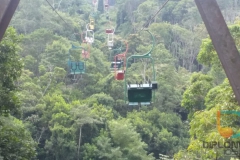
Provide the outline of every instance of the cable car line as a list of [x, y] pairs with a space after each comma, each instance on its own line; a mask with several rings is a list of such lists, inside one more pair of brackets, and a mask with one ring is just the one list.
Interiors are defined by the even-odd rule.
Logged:
[[166, 0], [164, 4], [162, 6], [155, 14], [152, 18], [147, 21], [146, 22], [143, 26], [143, 28], [139, 31], [142, 31], [145, 27], [146, 29], [147, 24], [149, 24], [158, 14], [166, 5], [169, 1], [170, 0]]
[[55, 9], [50, 3], [48, 0], [45, 1], [48, 3], [48, 4], [53, 10], [61, 19], [61, 20], [65, 22], [65, 24], [69, 25], [62, 17]]
[[[126, 51], [123, 53], [119, 53], [114, 56], [114, 62], [112, 62], [115, 74], [115, 80], [124, 80], [125, 84], [125, 92], [124, 96], [125, 98], [125, 103], [128, 97], [128, 105], [149, 105], [154, 100], [155, 94], [151, 91], [157, 89], [157, 81], [153, 85], [150, 81], [146, 83], [142, 83], [143, 89], [140, 84], [130, 84], [129, 87], [126, 83], [126, 78], [125, 74], [127, 73], [128, 63], [129, 58], [147, 58], [151, 59], [152, 63], [153, 71], [153, 79], [155, 82], [155, 75], [154, 62], [151, 56], [151, 53], [155, 45], [155, 41], [153, 35], [147, 30], [146, 30], [151, 36], [153, 41], [151, 50], [143, 55], [133, 55], [127, 58], [126, 54], [128, 50], [128, 44], [126, 41]], [[69, 50], [69, 58], [68, 63], [69, 74], [73, 76], [73, 80], [76, 80], [75, 75], [81, 74], [81, 75], [85, 73], [85, 69], [86, 67], [84, 62], [80, 61], [72, 61], [70, 57], [70, 50], [75, 50], [82, 49], [82, 58], [86, 60], [89, 56], [90, 47], [94, 40], [94, 20], [95, 16], [93, 12], [89, 17], [90, 21], [91, 22], [86, 25], [85, 38], [83, 38], [83, 33], [81, 33], [81, 38], [83, 43], [88, 43], [88, 53], [85, 48], [81, 46], [74, 46], [73, 44]], [[108, 36], [107, 45], [111, 50], [114, 43], [114, 33], [115, 29], [111, 26], [111, 22], [110, 17], [107, 18], [109, 28], [105, 31]], [[166, 0], [160, 9], [144, 24], [142, 29], [138, 33], [145, 29], [147, 25], [151, 22], [166, 5], [170, 0]], [[45, 0], [48, 4], [61, 19], [65, 24], [69, 25], [50, 3], [48, 0]], [[108, 4], [108, 0], [105, 0], [105, 12], [109, 16]], [[139, 100], [143, 98], [145, 100]], [[146, 94], [149, 95], [150, 96], [146, 96]], [[90, 38], [89, 36], [90, 33]]]

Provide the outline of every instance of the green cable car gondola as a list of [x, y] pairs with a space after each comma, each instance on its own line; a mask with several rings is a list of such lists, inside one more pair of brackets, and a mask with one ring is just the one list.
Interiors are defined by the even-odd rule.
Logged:
[[[124, 93], [125, 101], [129, 105], [149, 105], [153, 102], [155, 97], [155, 93], [153, 91], [157, 89], [157, 83], [155, 80], [155, 74], [154, 61], [152, 57], [151, 58], [151, 53], [155, 45], [155, 41], [153, 36], [148, 30], [144, 30], [146, 31], [151, 35], [152, 41], [152, 48], [146, 54], [140, 55], [133, 55], [127, 58], [125, 74], [125, 83], [124, 87], [125, 91]], [[146, 58], [151, 60], [152, 66], [153, 77], [152, 78], [152, 83], [149, 79], [148, 83], [138, 84], [134, 84], [128, 83], [126, 82], [127, 76], [128, 63], [131, 58]]]
[[82, 49], [84, 48], [72, 45], [71, 49], [69, 51], [69, 59], [67, 65], [68, 63], [68, 71], [70, 72], [67, 72], [71, 75], [73, 75], [84, 74], [85, 72], [85, 67], [86, 69], [85, 62], [81, 61], [72, 61], [70, 57], [70, 51], [73, 50], [77, 50]]
[[84, 74], [85, 72], [85, 63], [80, 61], [79, 62], [71, 61], [69, 60], [68, 62], [69, 72], [70, 70], [69, 74], [73, 75], [80, 74]]

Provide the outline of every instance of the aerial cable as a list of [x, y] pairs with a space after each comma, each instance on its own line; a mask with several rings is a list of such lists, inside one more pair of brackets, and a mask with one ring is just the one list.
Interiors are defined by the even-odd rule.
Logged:
[[169, 1], [170, 0], [166, 0], [164, 4], [162, 6], [155, 14], [155, 15], [144, 24], [142, 29], [139, 31], [142, 31], [145, 27], [146, 29], [146, 27], [158, 14], [165, 6]]
[[53, 10], [61, 19], [61, 20], [65, 22], [65, 24], [69, 25], [62, 17], [55, 9], [50, 3], [48, 0], [46, 0], [46, 1]]

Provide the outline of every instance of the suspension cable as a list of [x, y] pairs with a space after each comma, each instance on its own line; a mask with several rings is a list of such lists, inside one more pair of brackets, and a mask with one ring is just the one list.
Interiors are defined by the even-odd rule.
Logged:
[[48, 0], [45, 1], [48, 3], [48, 4], [53, 10], [61, 19], [65, 24], [69, 25], [62, 17], [55, 9], [50, 3]]
[[169, 1], [170, 0], [166, 0], [165, 2], [161, 7], [154, 15], [151, 19], [150, 19], [144, 24], [142, 29], [139, 31], [142, 31], [145, 27], [146, 29], [146, 27], [158, 14], [166, 5]]

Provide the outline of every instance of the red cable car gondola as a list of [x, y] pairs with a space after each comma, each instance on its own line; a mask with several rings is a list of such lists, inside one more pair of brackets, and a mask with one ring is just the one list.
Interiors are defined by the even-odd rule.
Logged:
[[116, 55], [114, 59], [115, 59], [115, 62], [116, 64], [117, 60], [121, 60], [123, 63], [122, 69], [118, 70], [117, 66], [116, 68], [115, 66], [115, 79], [118, 80], [123, 80], [124, 78], [125, 71], [126, 67], [126, 54], [128, 50], [128, 46], [127, 42], [125, 42], [126, 44], [126, 49], [124, 53]]
[[113, 33], [115, 31], [112, 29], [106, 29], [106, 33], [109, 34]]

